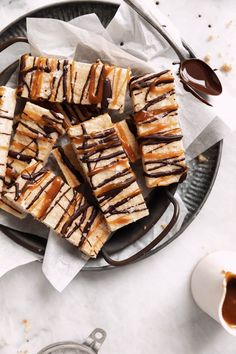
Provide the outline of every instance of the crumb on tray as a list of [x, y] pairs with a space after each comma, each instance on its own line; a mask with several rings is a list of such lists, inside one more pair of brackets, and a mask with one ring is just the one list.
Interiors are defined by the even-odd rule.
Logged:
[[203, 163], [209, 160], [202, 154], [201, 154], [197, 156], [197, 159], [198, 163]]

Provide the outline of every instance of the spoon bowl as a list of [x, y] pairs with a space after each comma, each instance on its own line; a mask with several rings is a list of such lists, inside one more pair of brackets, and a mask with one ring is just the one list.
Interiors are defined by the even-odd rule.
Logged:
[[214, 70], [207, 64], [203, 61], [195, 58], [187, 59], [181, 61], [180, 68], [180, 76], [183, 82], [187, 85], [194, 89], [209, 95], [220, 95], [222, 92], [222, 86]]

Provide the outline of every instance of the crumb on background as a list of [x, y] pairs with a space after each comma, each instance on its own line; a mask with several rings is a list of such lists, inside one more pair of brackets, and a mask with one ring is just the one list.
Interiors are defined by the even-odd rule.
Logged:
[[231, 26], [233, 21], [231, 20], [227, 23], [226, 23], [225, 27], [228, 28]]
[[197, 156], [197, 159], [198, 163], [203, 163], [208, 161], [208, 159], [202, 154], [201, 154]]
[[4, 338], [0, 338], [0, 349], [4, 347], [8, 344], [6, 340]]
[[213, 35], [209, 35], [207, 39], [207, 41], [211, 41], [215, 38], [214, 37]]
[[167, 227], [167, 224], [162, 224], [161, 226], [163, 230]]
[[228, 72], [232, 71], [232, 65], [226, 63], [224, 64], [220, 67], [220, 71], [224, 73], [228, 73]]
[[21, 323], [24, 327], [24, 332], [27, 333], [31, 330], [31, 326], [30, 322], [26, 319], [23, 319], [21, 322]]
[[207, 63], [211, 62], [210, 61], [210, 59], [211, 59], [209, 54], [208, 54], [204, 56], [203, 60]]

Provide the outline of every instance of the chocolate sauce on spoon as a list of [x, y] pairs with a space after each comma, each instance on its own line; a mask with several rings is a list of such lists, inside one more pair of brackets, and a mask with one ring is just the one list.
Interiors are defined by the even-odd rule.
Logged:
[[194, 89], [200, 91], [209, 95], [219, 95], [222, 91], [222, 87], [220, 82], [217, 76], [213, 70], [203, 61], [199, 59], [188, 59], [181, 62], [180, 68], [180, 76], [183, 82]]

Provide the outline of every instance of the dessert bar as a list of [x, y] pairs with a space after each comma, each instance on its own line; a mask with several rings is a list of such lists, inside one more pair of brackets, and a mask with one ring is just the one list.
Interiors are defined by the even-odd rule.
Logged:
[[97, 199], [111, 231], [118, 229], [143, 217], [149, 214], [141, 191], [136, 181], [136, 177], [129, 165], [129, 162], [115, 128], [108, 113], [98, 117], [91, 119], [76, 126], [71, 127], [68, 132], [84, 172]]
[[10, 147], [8, 155], [7, 165], [6, 182], [11, 183], [26, 166], [30, 163], [32, 159], [42, 162], [46, 161], [56, 141], [60, 135], [64, 133], [63, 123], [64, 119], [62, 115], [34, 104], [27, 102], [23, 111], [23, 112], [18, 120], [17, 127], [12, 141]]
[[82, 252], [91, 257], [95, 257], [107, 239], [110, 233], [107, 226], [103, 215], [94, 207], [88, 204], [83, 195], [75, 191], [64, 182], [61, 177], [57, 176], [52, 172], [45, 168], [40, 162], [32, 161], [22, 172], [19, 176], [16, 181], [8, 190], [5, 194], [6, 198], [20, 207], [23, 211], [31, 214], [36, 219], [42, 222], [66, 239], [74, 245], [80, 248]]
[[157, 186], [165, 186], [174, 183], [183, 181], [187, 173], [187, 169], [181, 129], [178, 114], [178, 106], [176, 99], [173, 73], [168, 70], [159, 73], [146, 75], [132, 78], [130, 82], [130, 91], [135, 112], [134, 119], [136, 125], [138, 138], [141, 148], [141, 153], [144, 172], [146, 183], [149, 188]]
[[21, 56], [19, 79], [18, 86], [18, 94], [22, 97], [28, 98], [32, 100], [46, 100], [52, 102], [61, 102], [65, 101], [69, 103], [88, 105], [92, 105], [106, 109], [123, 111], [127, 87], [130, 77], [130, 69], [125, 69], [112, 65], [104, 64], [99, 60], [94, 64], [76, 62], [71, 60], [41, 57], [34, 57], [28, 54]]

